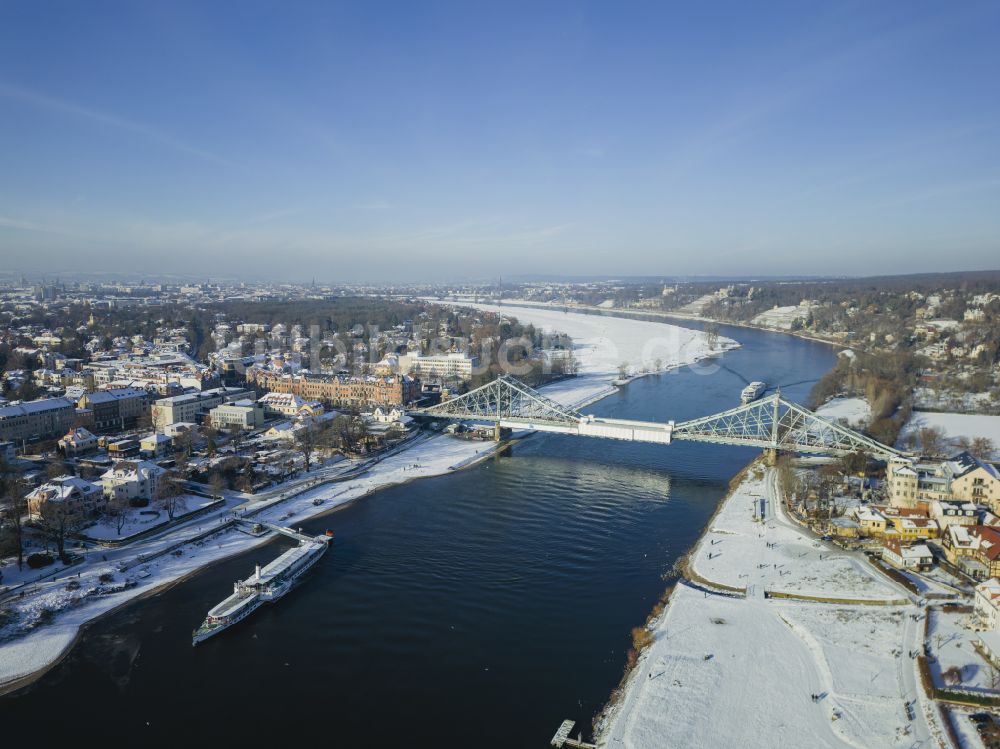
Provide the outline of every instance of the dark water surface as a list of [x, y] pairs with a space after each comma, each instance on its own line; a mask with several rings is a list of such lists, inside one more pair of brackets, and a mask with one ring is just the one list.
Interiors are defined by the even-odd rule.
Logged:
[[[66, 660], [32, 687], [0, 700], [0, 715], [17, 722], [17, 738], [48, 746], [85, 737], [119, 745], [208, 743], [214, 746], [301, 744], [314, 741], [346, 747], [544, 747], [562, 719], [572, 718], [587, 727], [621, 677], [631, 627], [641, 624], [665, 586], [662, 577], [695, 541], [725, 491], [728, 480], [755, 455], [753, 450], [700, 444], [638, 445], [552, 435], [534, 435], [500, 456], [466, 471], [388, 489], [312, 524], [310, 530], [333, 529], [337, 535], [332, 549], [284, 600], [195, 649], [190, 646], [190, 632], [256, 561], [270, 561], [281, 542], [219, 564], [163, 594], [138, 603], [91, 627]], [[602, 415], [652, 420], [685, 419], [735, 406], [745, 378], [783, 384], [786, 397], [804, 402], [813, 381], [834, 364], [833, 348], [751, 329], [722, 329], [745, 345], [719, 361], [726, 367], [707, 377], [689, 369], [636, 381], [621, 392], [585, 410]]]

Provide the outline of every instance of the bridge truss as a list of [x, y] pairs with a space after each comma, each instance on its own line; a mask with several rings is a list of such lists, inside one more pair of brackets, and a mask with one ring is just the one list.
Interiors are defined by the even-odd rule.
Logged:
[[585, 418], [578, 411], [562, 406], [509, 375], [503, 375], [492, 381], [463, 395], [416, 413], [425, 415], [453, 419], [493, 421], [503, 421], [511, 419], [526, 420], [574, 426]]
[[512, 377], [506, 374], [485, 385], [435, 406], [411, 413], [415, 415], [447, 419], [489, 421], [503, 426], [609, 438], [669, 444], [673, 439], [817, 454], [840, 456], [860, 452], [884, 459], [900, 454], [898, 450], [880, 443], [858, 432], [825, 419], [799, 405], [781, 398], [780, 393], [716, 414], [678, 423], [639, 422], [590, 416], [557, 403]]
[[851, 429], [825, 419], [795, 403], [782, 399], [779, 392], [761, 399], [717, 414], [675, 424], [672, 433], [674, 439], [756, 447], [802, 453], [824, 454], [841, 456], [857, 452], [863, 452], [874, 457], [888, 458], [901, 452]]

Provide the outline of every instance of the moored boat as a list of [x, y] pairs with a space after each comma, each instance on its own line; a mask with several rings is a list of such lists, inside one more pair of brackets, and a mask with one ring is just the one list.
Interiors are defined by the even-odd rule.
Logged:
[[193, 633], [192, 644], [196, 645], [244, 619], [263, 604], [278, 600], [292, 588], [296, 580], [316, 562], [328, 548], [332, 533], [303, 539], [298, 545], [286, 551], [271, 563], [263, 567], [257, 565], [253, 576], [235, 583], [233, 593], [211, 609], [203, 622]]

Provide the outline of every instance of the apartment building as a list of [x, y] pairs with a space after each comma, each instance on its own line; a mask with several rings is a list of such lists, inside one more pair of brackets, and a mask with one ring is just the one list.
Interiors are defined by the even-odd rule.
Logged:
[[406, 375], [393, 375], [354, 377], [343, 375], [326, 376], [281, 374], [258, 368], [253, 368], [247, 372], [247, 382], [271, 392], [290, 393], [308, 400], [315, 400], [335, 405], [360, 408], [382, 406], [405, 405], [420, 397], [420, 382]]
[[163, 431], [168, 425], [180, 422], [202, 423], [211, 409], [228, 402], [255, 397], [255, 391], [241, 388], [220, 387], [215, 389], [159, 399], [152, 405], [152, 419], [154, 428], [158, 431]]
[[459, 380], [465, 382], [471, 379], [474, 370], [478, 365], [478, 359], [462, 352], [451, 352], [442, 354], [425, 356], [417, 354], [406, 354], [398, 357], [399, 372], [405, 373], [409, 372], [423, 379]]
[[0, 441], [22, 442], [57, 438], [65, 434], [74, 424], [76, 416], [76, 408], [72, 402], [64, 398], [51, 398], [0, 407]]
[[959, 501], [987, 505], [995, 510], [1000, 507], [1000, 471], [992, 464], [975, 457], [966, 451], [946, 461], [929, 463], [902, 457], [894, 457], [887, 467], [886, 480], [890, 505], [900, 508], [913, 508], [922, 503], [931, 503], [935, 501]]
[[78, 408], [86, 412], [88, 421], [96, 433], [134, 428], [148, 414], [153, 398], [146, 389], [131, 387], [123, 388], [115, 388], [84, 394], [77, 403]]

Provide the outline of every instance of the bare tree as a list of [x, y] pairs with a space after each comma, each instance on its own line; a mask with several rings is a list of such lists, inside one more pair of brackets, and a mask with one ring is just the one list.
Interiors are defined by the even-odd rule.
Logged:
[[67, 535], [78, 527], [82, 520], [82, 516], [78, 508], [73, 507], [69, 501], [60, 501], [46, 500], [41, 504], [39, 513], [41, 530], [55, 542], [60, 559], [66, 561], [65, 543]]
[[214, 496], [217, 498], [221, 497], [222, 492], [226, 487], [226, 483], [225, 478], [220, 471], [216, 470], [211, 473], [209, 483]]
[[334, 421], [333, 430], [341, 448], [346, 451], [353, 452], [357, 451], [367, 435], [367, 427], [363, 419], [357, 416], [344, 414], [337, 417]]
[[704, 329], [706, 336], [706, 341], [710, 350], [714, 351], [718, 342], [719, 336], [719, 327], [717, 323], [713, 322], [708, 322]]
[[993, 690], [1000, 688], [1000, 671], [992, 661], [988, 660], [986, 662], [988, 677], [989, 675], [989, 682]]
[[797, 487], [798, 481], [792, 462], [791, 456], [787, 455], [781, 455], [778, 459], [776, 466], [777, 470], [778, 487], [784, 501], [789, 502]]
[[229, 430], [231, 444], [238, 451], [242, 445], [245, 437], [245, 431], [241, 425], [237, 424], [232, 424]]
[[959, 685], [962, 681], [962, 669], [957, 666], [952, 666], [943, 672], [942, 671], [942, 676], [946, 683], [953, 685]]
[[3, 513], [6, 518], [5, 531], [10, 537], [11, 543], [16, 549], [19, 570], [23, 568], [24, 557], [23, 542], [23, 517], [27, 511], [26, 495], [29, 488], [22, 478], [11, 473], [4, 472], [0, 465], [0, 497], [2, 504]]
[[155, 501], [163, 507], [168, 515], [168, 519], [173, 520], [177, 511], [181, 505], [184, 493], [181, 476], [176, 470], [171, 470], [161, 475], [157, 484]]
[[47, 479], [54, 479], [66, 475], [67, 471], [65, 463], [57, 453], [45, 461], [45, 474]]
[[992, 439], [983, 436], [979, 436], [972, 439], [970, 444], [968, 450], [973, 456], [982, 460], [989, 460], [995, 451], [996, 447]]
[[107, 511], [115, 520], [116, 533], [120, 537], [128, 518], [128, 511], [131, 505], [128, 497], [123, 494], [117, 494], [108, 500], [106, 507]]
[[945, 446], [945, 435], [943, 430], [938, 427], [924, 427], [919, 430], [919, 438], [923, 454], [933, 457], [939, 456], [943, 453]]
[[181, 432], [174, 438], [175, 450], [175, 460], [179, 466], [182, 459], [185, 463], [192, 453], [194, 436], [190, 431], [186, 430]]
[[845, 477], [859, 475], [866, 469], [868, 462], [868, 457], [865, 452], [859, 450], [855, 452], [847, 454], [840, 459], [840, 468], [841, 472]]
[[300, 426], [294, 433], [295, 444], [303, 457], [305, 470], [308, 474], [311, 466], [313, 454], [317, 447], [319, 439], [319, 431], [314, 421], [310, 419]]

